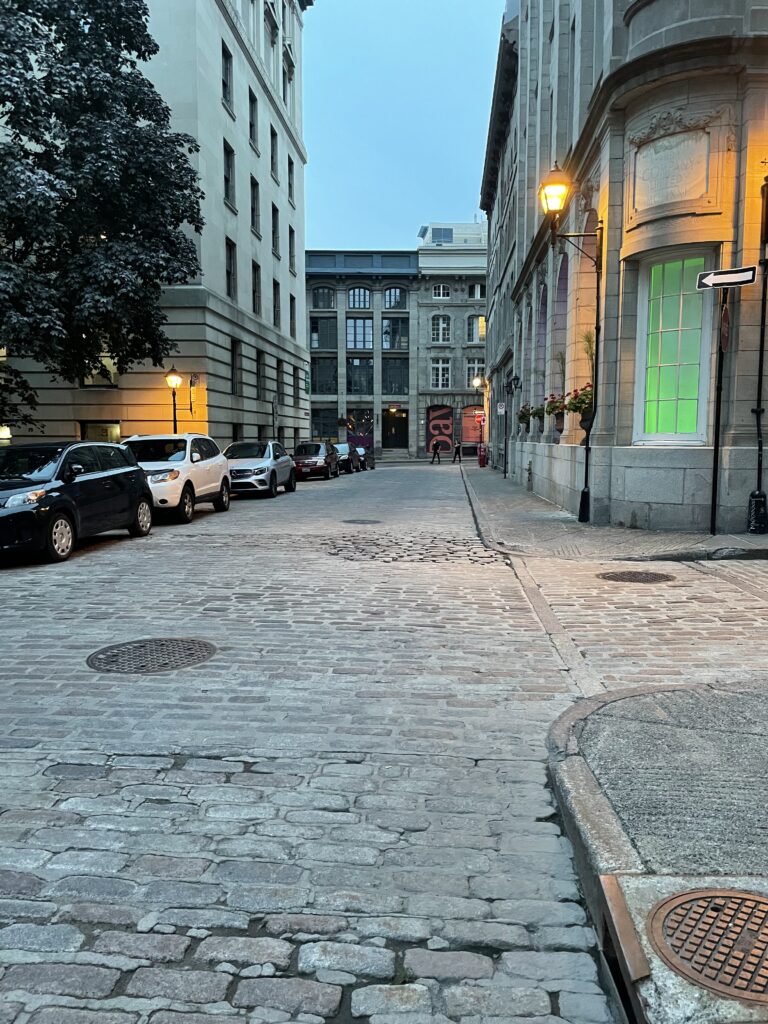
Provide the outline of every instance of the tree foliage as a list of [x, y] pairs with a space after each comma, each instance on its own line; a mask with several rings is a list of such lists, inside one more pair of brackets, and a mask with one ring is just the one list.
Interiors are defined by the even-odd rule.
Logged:
[[0, 366], [0, 425], [28, 422], [36, 401], [18, 361], [32, 358], [58, 379], [73, 382], [100, 370], [104, 353], [112, 357], [120, 374], [144, 359], [158, 366], [174, 347], [163, 331], [165, 317], [160, 306], [162, 285], [186, 282], [200, 272], [194, 239], [182, 226], [202, 230], [199, 181], [188, 157], [198, 149], [194, 138], [171, 131], [170, 110], [140, 69], [159, 49], [148, 32], [146, 0], [4, 0], [0, 26], [0, 343], [12, 361]]

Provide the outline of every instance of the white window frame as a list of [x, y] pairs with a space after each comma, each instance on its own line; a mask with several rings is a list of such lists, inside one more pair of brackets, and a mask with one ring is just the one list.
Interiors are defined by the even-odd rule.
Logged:
[[485, 377], [485, 359], [478, 357], [471, 357], [466, 360], [466, 383], [467, 389], [475, 387], [472, 383], [475, 377]]
[[[451, 334], [452, 326], [450, 314], [434, 314], [431, 319], [431, 343], [437, 345], [445, 345], [451, 343]], [[437, 333], [435, 329], [437, 326]]]
[[450, 286], [443, 284], [433, 284], [432, 294], [433, 298], [450, 298], [451, 293]]
[[715, 258], [711, 250], [699, 248], [687, 249], [676, 248], [657, 251], [639, 263], [636, 349], [635, 360], [635, 388], [632, 444], [636, 446], [674, 446], [687, 447], [707, 445], [709, 404], [714, 346], [713, 288], [703, 292], [702, 315], [702, 350], [700, 360], [697, 429], [694, 434], [648, 434], [644, 431], [647, 346], [648, 342], [648, 311], [651, 270], [653, 266], [676, 260], [703, 258], [705, 271], [714, 269]]
[[[451, 360], [447, 357], [432, 357], [430, 367], [430, 374], [431, 390], [437, 390], [446, 391], [451, 389]], [[438, 384], [435, 383], [435, 371], [437, 371], [437, 376]], [[444, 373], [446, 374], [445, 379], [446, 383], [442, 383]]]

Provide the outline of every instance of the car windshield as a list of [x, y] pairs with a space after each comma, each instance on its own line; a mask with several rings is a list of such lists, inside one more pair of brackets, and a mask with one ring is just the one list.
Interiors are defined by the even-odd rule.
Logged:
[[64, 446], [55, 447], [47, 446], [34, 447], [20, 446], [0, 448], [0, 479], [18, 479], [22, 478], [42, 482], [47, 482], [52, 480]]
[[125, 441], [126, 445], [134, 454], [138, 463], [169, 462], [183, 462], [186, 455], [187, 443], [186, 439], [169, 437]]
[[225, 456], [230, 459], [247, 459], [266, 458], [268, 453], [268, 445], [262, 443], [240, 442], [231, 444], [224, 452]]
[[323, 454], [321, 444], [315, 444], [305, 443], [297, 446], [295, 453], [296, 456], [319, 456]]
[[337, 450], [340, 454], [345, 455], [349, 453], [350, 445], [343, 443], [337, 445]]

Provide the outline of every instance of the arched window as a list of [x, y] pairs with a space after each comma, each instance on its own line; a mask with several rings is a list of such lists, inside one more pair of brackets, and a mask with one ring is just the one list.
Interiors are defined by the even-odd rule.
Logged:
[[486, 318], [483, 316], [472, 315], [468, 319], [467, 344], [480, 344], [485, 342], [486, 334]]
[[450, 298], [450, 286], [443, 284], [437, 284], [433, 286], [433, 294], [432, 292], [434, 298]]
[[389, 309], [407, 309], [407, 298], [408, 294], [405, 289], [398, 287], [392, 287], [384, 290], [384, 308]]
[[432, 343], [446, 343], [450, 342], [450, 316], [442, 314], [437, 314], [432, 317]]
[[312, 293], [312, 300], [313, 308], [318, 309], [331, 309], [335, 308], [335, 290], [329, 287], [316, 287]]
[[358, 287], [350, 289], [348, 297], [349, 301], [348, 304], [350, 309], [369, 309], [371, 304], [371, 291], [367, 288]]

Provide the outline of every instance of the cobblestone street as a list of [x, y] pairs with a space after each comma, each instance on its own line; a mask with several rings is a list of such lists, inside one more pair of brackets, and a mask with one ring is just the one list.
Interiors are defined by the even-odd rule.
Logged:
[[[753, 672], [765, 660], [768, 605], [758, 597], [765, 569], [655, 565], [676, 581], [645, 588], [596, 579], [609, 565], [541, 560], [509, 561], [480, 544], [458, 468], [388, 467], [336, 481], [305, 484], [273, 501], [238, 501], [227, 515], [199, 512], [191, 526], [158, 526], [146, 541], [113, 536], [90, 542], [63, 566], [17, 565], [4, 569], [0, 861], [0, 1022], [6, 1024], [189, 1024], [371, 1019], [374, 1024], [422, 1024], [514, 1022], [601, 1024], [609, 1020], [570, 858], [545, 775], [545, 736], [550, 723], [577, 698], [618, 686], [688, 681], [729, 650], [728, 678]], [[101, 647], [151, 637], [185, 637], [215, 644], [214, 657], [197, 667], [147, 675], [93, 671], [85, 660]]]

